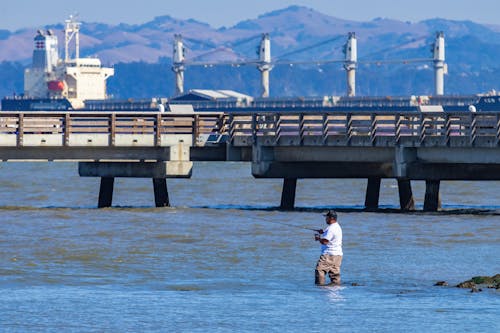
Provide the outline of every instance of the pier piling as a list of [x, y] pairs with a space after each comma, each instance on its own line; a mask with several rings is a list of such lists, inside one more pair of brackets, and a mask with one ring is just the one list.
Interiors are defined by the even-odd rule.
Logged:
[[399, 198], [400, 202], [400, 208], [402, 211], [406, 211], [415, 210], [415, 204], [412, 192], [411, 183], [412, 182], [408, 179], [398, 179]]
[[156, 207], [170, 207], [166, 178], [153, 178], [153, 185], [154, 189], [155, 203]]
[[293, 210], [295, 201], [296, 190], [297, 178], [285, 178], [283, 182], [283, 187], [280, 208], [286, 210]]
[[98, 208], [112, 207], [112, 201], [114, 185], [114, 177], [101, 177], [99, 196], [98, 203]]
[[365, 209], [368, 210], [377, 210], [379, 206], [379, 201], [381, 181], [381, 178], [377, 177], [369, 177], [368, 180], [365, 199]]
[[426, 187], [424, 205], [424, 211], [429, 211], [433, 212], [438, 211], [441, 207], [441, 202], [439, 193], [440, 181], [438, 180], [426, 180]]

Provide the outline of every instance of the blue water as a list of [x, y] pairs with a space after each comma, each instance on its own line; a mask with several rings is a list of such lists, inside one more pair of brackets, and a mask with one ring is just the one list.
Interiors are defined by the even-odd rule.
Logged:
[[[167, 180], [173, 208], [154, 208], [151, 179], [116, 179], [113, 209], [96, 209], [99, 179], [78, 177], [76, 163], [2, 163], [0, 170], [0, 332], [321, 332], [500, 332], [500, 291], [485, 289], [478, 294], [453, 286], [476, 275], [500, 274], [500, 203], [498, 182], [443, 182], [441, 186], [444, 213], [394, 214], [398, 198], [396, 181], [382, 181], [381, 204], [388, 209], [377, 213], [366, 213], [359, 210], [364, 200], [365, 180], [299, 180], [297, 192], [297, 212], [276, 211], [280, 200], [281, 180], [254, 180], [250, 175], [250, 165], [243, 163], [197, 163], [192, 179]], [[344, 235], [343, 285], [339, 287], [314, 287], [314, 268], [320, 249], [308, 228], [323, 228], [322, 211], [328, 207], [337, 208]], [[415, 181], [413, 188], [418, 207], [422, 206], [425, 185]], [[450, 287], [434, 287], [434, 282], [447, 280]]]

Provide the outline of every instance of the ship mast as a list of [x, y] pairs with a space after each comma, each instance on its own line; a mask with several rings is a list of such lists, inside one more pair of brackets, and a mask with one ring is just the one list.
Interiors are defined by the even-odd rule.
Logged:
[[79, 37], [80, 23], [76, 21], [76, 18], [72, 15], [70, 15], [69, 19], [65, 20], [65, 27], [64, 31], [65, 35], [65, 62], [70, 62], [69, 46], [72, 39], [75, 38], [75, 59], [79, 59]]

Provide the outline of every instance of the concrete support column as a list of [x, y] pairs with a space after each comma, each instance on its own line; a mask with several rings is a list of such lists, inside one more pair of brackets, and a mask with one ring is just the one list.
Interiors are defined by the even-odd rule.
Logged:
[[293, 210], [295, 201], [296, 190], [297, 178], [285, 178], [283, 183], [283, 187], [281, 200], [281, 204], [280, 208], [282, 209], [289, 210]]
[[412, 192], [411, 183], [412, 182], [408, 179], [398, 179], [397, 182], [398, 180], [399, 197], [401, 210], [404, 211], [415, 210], [415, 204]]
[[111, 207], [112, 203], [112, 199], [114, 186], [114, 177], [101, 177], [100, 190], [99, 192], [98, 207], [99, 208]]
[[369, 177], [368, 180], [365, 199], [365, 209], [368, 210], [377, 210], [379, 206], [379, 201], [381, 181], [381, 178], [375, 177]]
[[[186, 178], [190, 177], [192, 169], [192, 162], [179, 160], [174, 161], [154, 162], [79, 162], [79, 174], [83, 177], [101, 177], [101, 185], [100, 189], [98, 207], [110, 207], [112, 202], [112, 195], [114, 182], [114, 178], [118, 177], [135, 178], [149, 178], [153, 180], [153, 185], [156, 207], [162, 207], [169, 206], [169, 199], [166, 181], [166, 178]], [[182, 149], [178, 149], [172, 146], [171, 150], [176, 152], [180, 155], [184, 154]]]
[[441, 204], [439, 192], [440, 182], [439, 180], [426, 180], [426, 188], [424, 204], [424, 211], [430, 211], [434, 212], [441, 208]]
[[166, 179], [164, 178], [153, 178], [153, 185], [154, 189], [155, 203], [156, 207], [170, 207], [168, 192]]

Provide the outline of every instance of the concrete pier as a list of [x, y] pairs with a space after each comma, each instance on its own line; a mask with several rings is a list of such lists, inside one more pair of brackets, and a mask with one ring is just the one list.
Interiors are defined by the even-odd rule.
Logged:
[[[111, 207], [114, 185], [114, 177], [142, 178], [151, 178], [153, 182], [153, 188], [156, 207], [166, 207], [170, 205], [168, 192], [166, 178], [190, 178], [192, 170], [192, 163], [190, 161], [191, 167], [187, 168], [179, 167], [179, 163], [165, 162], [79, 162], [79, 174], [83, 177], [101, 177], [101, 182], [99, 194], [98, 208]], [[168, 169], [173, 166], [173, 170]]]
[[222, 112], [200, 112], [186, 113], [164, 112], [3, 112], [0, 116], [0, 161], [79, 162], [79, 172], [82, 177], [101, 177], [98, 207], [110, 207], [112, 203], [115, 177], [152, 178], [156, 205], [161, 207], [170, 205], [166, 178], [190, 177], [194, 161], [250, 162], [252, 175], [256, 178], [284, 179], [280, 208], [293, 210], [295, 203], [297, 179], [368, 179], [365, 197], [366, 210], [378, 210], [381, 179], [397, 179], [402, 212], [416, 209], [410, 181], [426, 181], [424, 211], [440, 210], [439, 181], [500, 181], [500, 112], [438, 112], [422, 109], [417, 112], [372, 111], [336, 111], [317, 104], [306, 99], [301, 106], [286, 100], [261, 107], [268, 111], [246, 110], [237, 111], [238, 106], [232, 106]]

